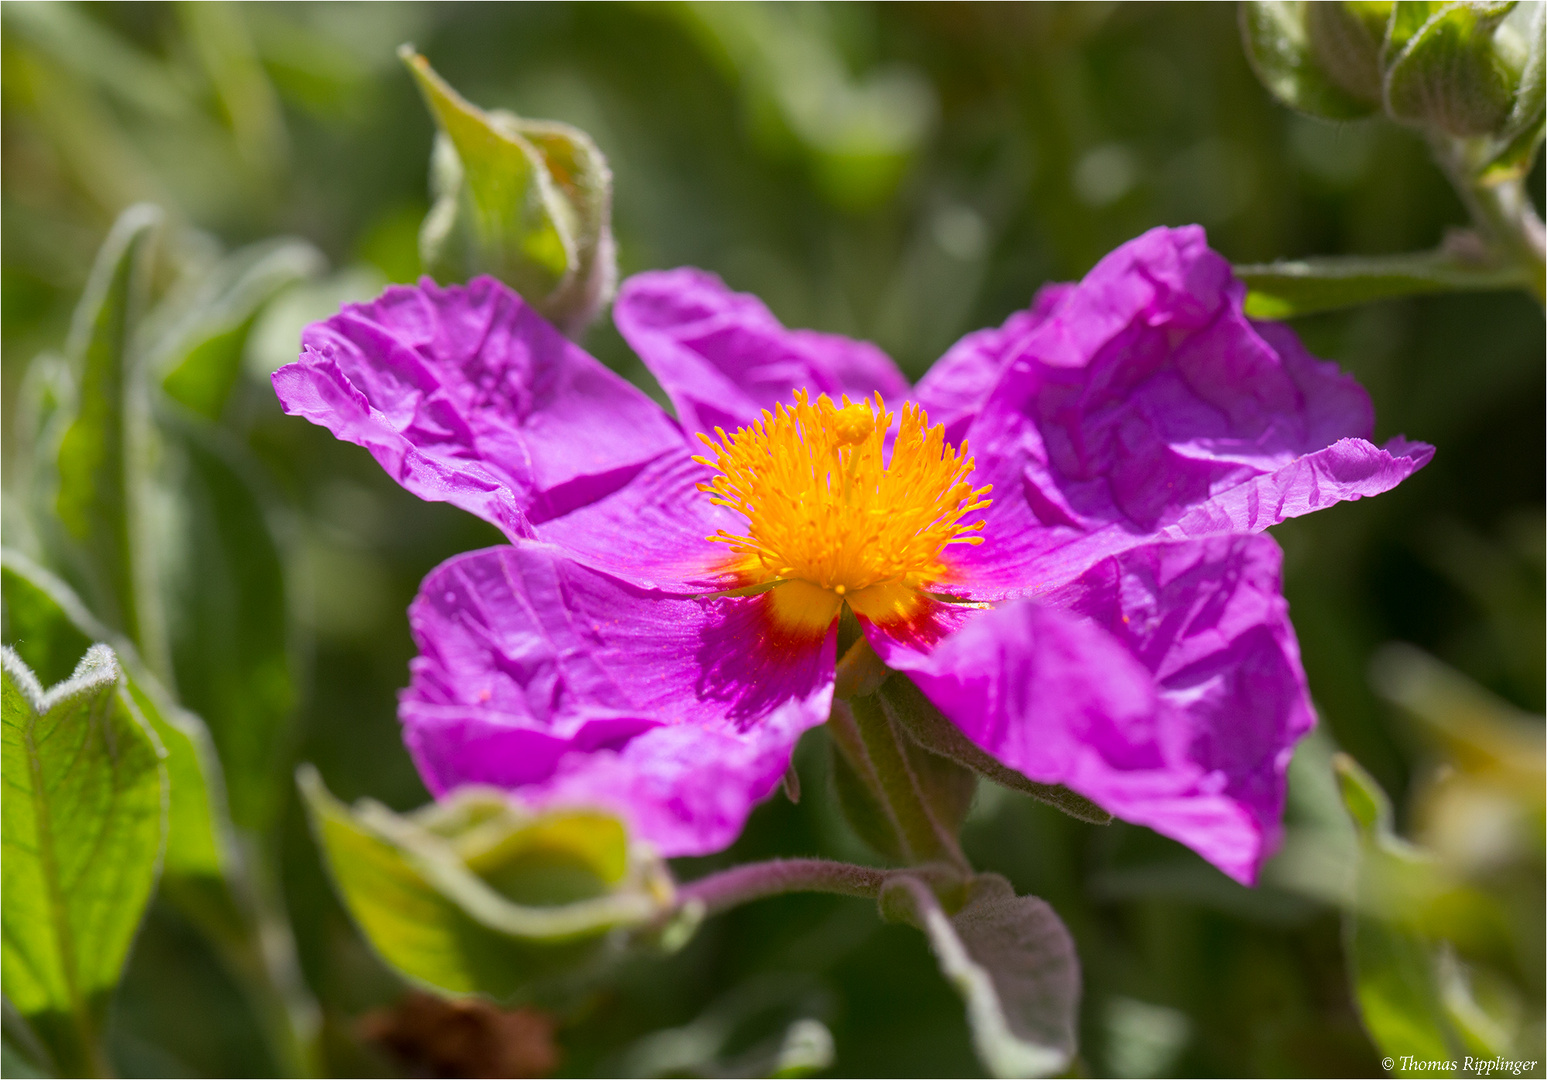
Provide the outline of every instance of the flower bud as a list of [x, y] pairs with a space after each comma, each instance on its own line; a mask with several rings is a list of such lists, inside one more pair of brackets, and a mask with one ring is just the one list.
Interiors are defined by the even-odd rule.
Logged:
[[1302, 8], [1311, 56], [1328, 79], [1347, 94], [1368, 106], [1377, 107], [1382, 103], [1383, 79], [1381, 52], [1392, 7], [1390, 0], [1353, 0], [1349, 2], [1308, 3]]
[[1513, 34], [1496, 41], [1499, 25], [1515, 5], [1511, 3], [1471, 3], [1437, 4], [1404, 2], [1395, 4], [1383, 51], [1386, 112], [1396, 120], [1462, 137], [1489, 135], [1501, 130], [1510, 112], [1524, 64], [1524, 50], [1510, 47], [1518, 42]]
[[586, 133], [563, 123], [526, 120], [506, 111], [485, 112], [463, 99], [408, 45], [399, 52], [416, 79], [439, 130], [431, 164], [431, 191], [435, 201], [420, 230], [420, 254], [426, 268], [439, 282], [463, 281], [487, 273], [511, 285], [526, 301], [569, 336], [578, 337], [611, 297], [616, 283], [616, 256], [610, 228], [611, 174], [603, 155]]
[[1380, 110], [1393, 119], [1453, 139], [1473, 140], [1462, 155], [1488, 184], [1521, 177], [1530, 168], [1542, 139], [1544, 111], [1543, 2], [1428, 2], [1424, 0], [1347, 0], [1311, 3], [1300, 0], [1248, 0], [1241, 7], [1241, 27], [1247, 55], [1260, 80], [1278, 99], [1295, 109], [1327, 120], [1349, 120]]

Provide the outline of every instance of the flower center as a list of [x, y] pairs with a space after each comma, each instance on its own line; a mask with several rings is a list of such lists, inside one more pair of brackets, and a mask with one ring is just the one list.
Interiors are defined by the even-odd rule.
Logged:
[[974, 488], [967, 480], [975, 467], [964, 441], [959, 450], [945, 443], [943, 426], [929, 427], [927, 414], [915, 404], [904, 404], [889, 461], [884, 460], [884, 439], [893, 419], [877, 394], [873, 402], [852, 402], [845, 396], [840, 407], [824, 394], [812, 402], [802, 389], [792, 405], [780, 404], [758, 422], [729, 436], [716, 428], [717, 440], [699, 434], [715, 458], [694, 458], [719, 473], [699, 490], [748, 519], [744, 536], [721, 530], [709, 539], [730, 547], [730, 569], [749, 587], [772, 586], [772, 612], [785, 629], [825, 633], [844, 602], [874, 622], [907, 619], [923, 603], [922, 591], [947, 576], [944, 550], [951, 544], [981, 544], [982, 520], [963, 525], [963, 517], [987, 506], [988, 486]]

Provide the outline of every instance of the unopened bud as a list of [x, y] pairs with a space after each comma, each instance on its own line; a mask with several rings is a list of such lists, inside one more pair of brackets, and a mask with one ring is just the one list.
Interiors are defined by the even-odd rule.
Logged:
[[1511, 110], [1525, 55], [1511, 48], [1511, 36], [1496, 42], [1496, 31], [1514, 5], [1509, 3], [1455, 3], [1430, 13], [1428, 5], [1395, 5], [1384, 50], [1386, 112], [1395, 119], [1458, 137], [1489, 135], [1500, 131]]
[[1381, 52], [1392, 7], [1390, 0], [1353, 0], [1349, 2], [1307, 3], [1303, 10], [1311, 56], [1329, 80], [1351, 96], [1371, 107], [1379, 107], [1382, 102], [1383, 79]]
[[611, 174], [603, 155], [585, 132], [561, 123], [526, 120], [504, 111], [485, 112], [463, 99], [409, 46], [399, 52], [414, 75], [439, 129], [431, 166], [431, 188], [435, 201], [420, 232], [420, 254], [427, 270], [441, 281], [464, 281], [483, 273], [495, 276], [519, 292], [527, 302], [572, 338], [580, 334], [610, 298], [616, 283], [616, 258], [610, 226]]

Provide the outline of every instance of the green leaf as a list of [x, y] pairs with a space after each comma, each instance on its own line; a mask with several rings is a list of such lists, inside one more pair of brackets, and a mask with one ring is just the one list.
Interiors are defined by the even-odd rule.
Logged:
[[531, 993], [541, 981], [576, 972], [604, 959], [621, 944], [617, 931], [646, 928], [669, 913], [675, 893], [663, 862], [631, 848], [623, 824], [603, 813], [577, 810], [530, 815], [514, 807], [502, 792], [472, 788], [409, 815], [399, 815], [368, 799], [349, 808], [328, 793], [315, 770], [304, 766], [297, 776], [325, 862], [350, 913], [381, 956], [408, 979], [448, 994], [484, 993], [501, 999]]
[[92, 84], [146, 117], [165, 125], [187, 123], [199, 107], [196, 91], [159, 61], [136, 48], [82, 10], [68, 5], [44, 5], [0, 8], [5, 29], [83, 81]]
[[1233, 272], [1250, 289], [1244, 306], [1247, 315], [1254, 318], [1281, 319], [1394, 298], [1442, 292], [1511, 289], [1527, 285], [1526, 270], [1515, 266], [1498, 266], [1471, 261], [1445, 249], [1432, 252], [1387, 256], [1341, 256], [1236, 266]]
[[1247, 57], [1259, 79], [1281, 102], [1304, 113], [1330, 120], [1347, 120], [1369, 115], [1376, 107], [1339, 86], [1322, 69], [1313, 53], [1306, 23], [1306, 4], [1301, 0], [1248, 0], [1240, 6], [1240, 24]]
[[104, 1013], [157, 876], [165, 827], [166, 777], [160, 749], [125, 685], [115, 656], [107, 645], [93, 645], [69, 679], [45, 693], [30, 669], [8, 646], [0, 655], [3, 670], [4, 794], [0, 814], [0, 846], [3, 850], [3, 977], [8, 997], [50, 1050], [64, 1075], [105, 1075], [108, 1066], [100, 1042]]
[[1422, 28], [1432, 17], [1450, 4], [1450, 0], [1396, 0], [1392, 7], [1383, 48], [1383, 66], [1392, 62], [1402, 49]]
[[309, 242], [277, 239], [253, 245], [224, 258], [213, 267], [201, 270], [191, 295], [175, 306], [174, 324], [166, 329], [160, 341], [149, 349], [149, 365], [160, 374], [163, 389], [174, 400], [207, 419], [218, 419], [242, 368], [245, 344], [255, 321], [266, 304], [289, 285], [320, 275], [326, 263], [322, 255]]
[[223, 876], [228, 859], [221, 772], [210, 738], [199, 718], [179, 707], [134, 652], [132, 645], [97, 621], [64, 582], [16, 551], [0, 549], [0, 596], [3, 600], [5, 642], [46, 682], [56, 681], [69, 672], [69, 657], [79, 656], [92, 641], [107, 641], [114, 649], [123, 672], [126, 691], [166, 751], [165, 767], [169, 778], [168, 832], [163, 871], [167, 878]]
[[182, 700], [206, 720], [223, 764], [231, 816], [237, 826], [261, 833], [271, 826], [282, 802], [287, 738], [298, 692], [293, 671], [285, 575], [279, 547], [271, 529], [259, 470], [244, 447], [215, 425], [174, 405], [158, 410], [168, 455], [176, 464], [179, 513], [160, 540], [172, 661]]
[[1081, 980], [1074, 942], [1050, 905], [1036, 897], [1017, 897], [1006, 879], [994, 874], [978, 875], [968, 884], [965, 903], [951, 916], [933, 893], [920, 879], [901, 873], [888, 881], [880, 901], [885, 916], [915, 925], [926, 932], [943, 973], [965, 1001], [975, 1049], [988, 1072], [997, 1077], [1038, 1077], [1059, 1074], [1069, 1066], [1075, 1051]]
[[936, 708], [906, 676], [894, 673], [881, 687], [879, 696], [888, 716], [916, 743], [933, 754], [956, 763], [1009, 789], [1027, 794], [1080, 820], [1097, 824], [1110, 824], [1112, 816], [1093, 802], [1062, 786], [1037, 783], [999, 762], [972, 742]]
[[1372, 777], [1352, 758], [1345, 754], [1335, 755], [1333, 765], [1343, 803], [1363, 841], [1374, 844], [1386, 842], [1390, 836], [1394, 818], [1389, 798]]
[[484, 272], [505, 281], [566, 334], [578, 336], [610, 298], [616, 279], [615, 253], [610, 227], [611, 173], [601, 152], [586, 133], [565, 124], [526, 120], [504, 111], [486, 112], [464, 100], [408, 45], [398, 51], [414, 77], [440, 130], [432, 160], [432, 193], [436, 200], [419, 234], [423, 264], [441, 281], [464, 281]]
[[1403, 1058], [1427, 1061], [1457, 1059], [1465, 1053], [1464, 1042], [1447, 1013], [1435, 944], [1421, 929], [1432, 886], [1425, 872], [1430, 867], [1422, 854], [1394, 835], [1391, 802], [1378, 784], [1352, 757], [1339, 753], [1332, 761], [1343, 802], [1361, 840], [1356, 909], [1345, 917], [1345, 952], [1363, 1023], [1379, 1049], [1396, 1059], [1396, 1075], [1427, 1075], [1427, 1070], [1405, 1068]]
[[1484, 167], [1481, 178], [1486, 185], [1523, 177], [1530, 171], [1544, 136], [1544, 124], [1547, 120], [1547, 55], [1547, 5], [1533, 4], [1533, 13], [1526, 32], [1527, 53], [1510, 112], [1498, 136], [1500, 147]]
[[1512, 108], [1517, 74], [1494, 46], [1494, 31], [1514, 5], [1510, 3], [1478, 4], [1456, 3], [1437, 5], [1397, 0], [1385, 53], [1385, 103], [1387, 114], [1398, 120], [1424, 127], [1436, 128], [1458, 137], [1495, 134], [1502, 127]]
[[77, 582], [103, 620], [126, 633], [158, 667], [161, 660], [160, 626], [154, 595], [135, 552], [139, 525], [137, 484], [141, 484], [148, 431], [145, 402], [131, 341], [146, 300], [148, 248], [163, 218], [158, 209], [139, 205], [124, 212], [104, 243], [75, 314], [67, 350], [76, 388], [73, 415], [57, 417], [56, 426], [64, 426], [54, 456], [56, 471], [51, 502], [63, 534], [56, 548], [60, 569]]
[[277, 1059], [301, 1075], [311, 1071], [309, 1040], [316, 1008], [303, 987], [283, 916], [266, 910], [232, 834], [225, 806], [222, 770], [211, 739], [200, 718], [180, 706], [138, 658], [130, 644], [97, 622], [64, 583], [17, 552], [0, 550], [0, 592], [4, 601], [4, 638], [29, 664], [52, 680], [67, 656], [76, 655], [92, 640], [106, 640], [115, 647], [125, 675], [125, 688], [167, 751], [165, 764], [169, 782], [168, 831], [161, 886], [163, 894], [199, 927], [249, 994]]
[[1404, 1054], [1422, 1061], [1458, 1059], [1465, 1053], [1447, 1018], [1436, 984], [1432, 947], [1423, 938], [1391, 922], [1364, 915], [1350, 915], [1345, 921], [1345, 949], [1361, 1017], [1378, 1050], [1396, 1059], [1395, 1075], [1429, 1075], [1428, 1070], [1408, 1070], [1401, 1065]]

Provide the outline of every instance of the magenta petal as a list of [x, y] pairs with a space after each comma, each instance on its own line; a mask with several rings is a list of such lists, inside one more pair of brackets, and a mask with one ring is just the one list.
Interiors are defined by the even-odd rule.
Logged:
[[[836, 637], [793, 645], [768, 631], [761, 597], [710, 600], [643, 589], [576, 562], [550, 544], [520, 542], [454, 557], [428, 575], [408, 615], [421, 654], [411, 664], [412, 680], [399, 701], [406, 742], [428, 787], [438, 796], [466, 783], [502, 786], [531, 804], [590, 803], [616, 810], [665, 855], [705, 853], [731, 842], [752, 806], [775, 787], [801, 731], [825, 720], [831, 705]], [[714, 748], [724, 767], [675, 767], [698, 745]], [[641, 762], [637, 781], [624, 781], [630, 762]]]
[[613, 307], [615, 325], [667, 392], [682, 424], [690, 431], [712, 432], [718, 426], [730, 432], [757, 421], [761, 411], [790, 401], [796, 389], [856, 399], [880, 392], [885, 400], [899, 399], [908, 393], [908, 383], [883, 351], [868, 343], [814, 331], [786, 329], [754, 295], [731, 292], [717, 276], [691, 268], [641, 273], [626, 280]]
[[680, 431], [650, 399], [567, 340], [503, 284], [484, 276], [465, 286], [438, 287], [426, 277], [419, 286], [393, 286], [373, 303], [346, 305], [339, 314], [304, 331], [301, 359], [276, 371], [272, 381], [286, 412], [302, 416], [367, 449], [400, 484], [424, 500], [447, 501], [496, 524], [511, 538], [530, 535], [530, 523], [555, 516], [614, 491], [656, 456], [683, 445]]
[[1279, 841], [1287, 768], [1294, 744], [1314, 723], [1296, 642], [1279, 586], [1279, 549], [1269, 537], [1243, 537], [1188, 544], [1154, 545], [1106, 560], [1041, 603], [1021, 600], [979, 615], [927, 653], [869, 628], [868, 637], [888, 665], [903, 671], [979, 746], [1036, 781], [1067, 785], [1123, 819], [1147, 825], [1188, 845], [1236, 879], [1249, 884]]
[[711, 592], [734, 585], [720, 569], [730, 559], [727, 545], [706, 539], [722, 528], [736, 535], [745, 532], [746, 518], [712, 502], [696, 485], [710, 480], [713, 471], [698, 463], [684, 450], [655, 459], [620, 489], [564, 516], [536, 525], [537, 537], [563, 547], [572, 557], [641, 586], [680, 592]]
[[613, 810], [629, 821], [634, 834], [651, 842], [660, 853], [670, 856], [707, 855], [729, 846], [741, 832], [752, 806], [774, 792], [789, 767], [793, 748], [803, 732], [825, 720], [831, 704], [829, 695], [819, 707], [814, 701], [789, 701], [741, 732], [729, 726], [665, 726], [644, 733], [620, 749], [573, 754], [562, 762], [554, 778], [521, 796], [533, 806], [594, 805]]
[[1242, 312], [1244, 290], [1223, 258], [1208, 249], [1201, 228], [1155, 229], [1108, 255], [1079, 285], [1062, 294], [1046, 317], [1024, 332], [968, 434], [977, 465], [974, 482], [994, 485], [982, 546], [952, 556], [965, 591], [984, 598], [1035, 594], [1070, 580], [1100, 559], [1138, 545], [1260, 530], [1297, 515], [1388, 490], [1428, 462], [1433, 448], [1397, 439], [1380, 448], [1369, 441], [1374, 416], [1367, 396], [1353, 379], [1307, 354], [1287, 327], [1249, 321]]
[[986, 401], [1007, 365], [1019, 355], [1032, 331], [1042, 324], [1075, 285], [1053, 282], [1039, 289], [1029, 310], [1014, 312], [1002, 326], [982, 329], [964, 336], [936, 361], [915, 387], [913, 399], [926, 409], [932, 424], [944, 425], [946, 442], [959, 444], [971, 423]]

